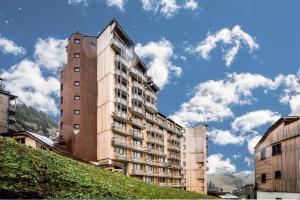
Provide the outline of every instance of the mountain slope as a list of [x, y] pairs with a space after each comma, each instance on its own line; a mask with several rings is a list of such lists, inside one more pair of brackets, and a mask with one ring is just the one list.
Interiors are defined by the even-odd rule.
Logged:
[[33, 149], [18, 143], [11, 139], [0, 137], [0, 198], [91, 198], [111, 198], [118, 199], [122, 198], [133, 199], [159, 199], [163, 198], [172, 199], [184, 199], [207, 198], [209, 197], [197, 193], [157, 186], [132, 178], [87, 164], [81, 163], [61, 156], [52, 152], [40, 149]]
[[24, 104], [19, 104], [17, 105], [16, 114], [16, 127], [17, 131], [20, 131], [25, 130], [37, 133], [48, 137], [55, 138], [58, 131], [58, 123], [56, 122], [43, 112], [39, 111], [32, 107], [28, 106]]

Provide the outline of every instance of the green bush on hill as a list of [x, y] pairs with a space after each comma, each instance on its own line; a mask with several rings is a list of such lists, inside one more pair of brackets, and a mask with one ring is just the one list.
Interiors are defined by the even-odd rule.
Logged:
[[151, 184], [132, 178], [87, 164], [63, 157], [53, 152], [46, 150], [34, 149], [18, 143], [13, 140], [8, 138], [0, 137], [0, 198], [104, 198], [151, 199], [160, 199], [164, 198], [171, 199], [191, 199], [210, 198], [207, 196], [182, 190], [163, 187]]

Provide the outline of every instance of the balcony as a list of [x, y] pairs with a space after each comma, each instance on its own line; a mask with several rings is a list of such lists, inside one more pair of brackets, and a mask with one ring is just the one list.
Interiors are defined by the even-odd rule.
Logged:
[[120, 83], [115, 83], [115, 88], [119, 89], [127, 93], [128, 91], [128, 90], [127, 86], [124, 85]]
[[153, 143], [161, 145], [164, 145], [164, 141], [157, 138], [148, 137], [147, 141]]
[[131, 67], [130, 69], [130, 73], [134, 78], [139, 79], [140, 79], [144, 82], [146, 82], [146, 78], [144, 74], [139, 70], [135, 67]]
[[153, 127], [148, 127], [148, 131], [153, 132], [158, 134], [163, 135], [163, 131], [157, 128]]
[[132, 149], [139, 151], [145, 151], [146, 150], [145, 147], [144, 147], [141, 145], [132, 145]]
[[14, 105], [9, 105], [8, 110], [11, 112], [15, 113], [16, 109], [16, 106]]
[[114, 146], [118, 146], [127, 148], [131, 148], [132, 146], [132, 144], [131, 143], [124, 140], [119, 139], [115, 138], [112, 139], [112, 143]]
[[125, 126], [122, 126], [116, 123], [113, 123], [112, 125], [112, 129], [114, 132], [128, 136], [130, 135], [129, 132]]
[[127, 61], [129, 60], [127, 60], [123, 57], [119, 56], [121, 55], [116, 55], [115, 57], [116, 65], [118, 63], [122, 63], [125, 67], [126, 65], [126, 69], [128, 69], [128, 66], [131, 64]]
[[132, 174], [135, 175], [143, 175], [141, 176], [147, 175], [147, 174], [146, 170], [138, 169], [133, 169]]
[[141, 107], [133, 106], [131, 107], [133, 108], [130, 108], [132, 112], [141, 117], [143, 117], [144, 116], [144, 112], [142, 108]]
[[168, 139], [168, 141], [178, 142], [179, 144], [180, 140], [177, 136], [171, 135]]
[[182, 169], [182, 168], [180, 164], [170, 163], [168, 165], [169, 168], [178, 169]]
[[8, 132], [15, 132], [16, 128], [15, 130], [15, 125], [13, 122], [12, 124], [8, 124]]
[[140, 127], [138, 128], [144, 129], [145, 127], [145, 126], [142, 121], [142, 120], [135, 118], [132, 117], [131, 119], [131, 123], [135, 126]]
[[132, 158], [124, 154], [115, 154], [115, 158], [116, 160], [125, 161], [131, 161], [132, 159]]
[[145, 117], [147, 117], [145, 118], [153, 123], [157, 123], [156, 118], [155, 120], [154, 116], [151, 115], [146, 113]]
[[157, 108], [156, 104], [151, 103], [146, 101], [145, 103], [145, 107], [149, 112], [153, 113], [157, 113]]
[[116, 96], [115, 98], [115, 102], [122, 104], [126, 106], [128, 106], [128, 100], [121, 97]]
[[132, 94], [132, 99], [135, 99], [143, 103], [144, 102], [144, 98], [140, 95], [136, 94]]
[[9, 123], [13, 123], [17, 120], [16, 119], [15, 115], [9, 115], [8, 117], [8, 121]]
[[164, 152], [159, 150], [153, 149], [148, 147], [147, 150], [148, 153], [157, 155], [164, 156]]
[[123, 71], [117, 68], [115, 70], [115, 74], [120, 76], [126, 80], [128, 79], [128, 77], [127, 73], [126, 73]]
[[180, 152], [181, 150], [180, 146], [172, 144], [169, 144], [167, 149], [171, 151], [173, 151]]
[[116, 111], [114, 112], [113, 113], [113, 117], [118, 120], [126, 123], [129, 122], [129, 118], [127, 113], [126, 112]]
[[171, 154], [170, 153], [169, 158], [175, 160], [180, 160], [181, 158], [181, 156], [173, 154]]
[[132, 83], [133, 86], [138, 88], [143, 91], [144, 90], [144, 86], [140, 83], [136, 81], [133, 81], [133, 85]]
[[130, 50], [121, 42], [117, 39], [116, 38], [112, 38], [110, 42], [111, 47], [126, 60], [129, 60], [133, 58], [133, 55], [131, 55]]
[[181, 187], [184, 187], [184, 184], [182, 183], [173, 183], [171, 187], [177, 188]]
[[132, 137], [132, 138], [140, 140], [143, 140], [144, 138], [143, 133], [139, 132], [137, 132], [132, 130], [131, 129], [130, 134]]

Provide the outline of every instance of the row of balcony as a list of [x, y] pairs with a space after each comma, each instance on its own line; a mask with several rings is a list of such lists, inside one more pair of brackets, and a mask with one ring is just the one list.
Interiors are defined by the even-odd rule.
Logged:
[[157, 138], [149, 137], [148, 137], [147, 141], [155, 144], [164, 145], [164, 141]]
[[174, 133], [178, 135], [182, 136], [182, 135], [181, 131], [177, 130], [177, 129], [172, 127], [168, 125], [163, 121], [162, 121], [155, 117], [151, 115], [146, 113], [145, 118], [146, 116], [146, 119], [152, 122], [153, 123], [154, 123], [167, 130], [170, 132]]
[[110, 42], [111, 45], [113, 49], [121, 55], [125, 60], [129, 61], [133, 59], [133, 50], [131, 50], [127, 47], [121, 42], [117, 39], [116, 38], [112, 38]]
[[113, 124], [112, 125], [112, 130], [120, 134], [122, 134], [128, 136], [132, 136], [133, 138], [140, 139], [142, 140], [144, 137], [142, 133], [141, 132], [137, 132], [132, 130], [128, 130], [125, 126], [117, 125], [119, 124], [115, 123]]
[[163, 177], [178, 178], [182, 178], [182, 175], [178, 174], [165, 172], [153, 171], [149, 171], [141, 169], [133, 169], [132, 174], [134, 175], [151, 176]]
[[173, 187], [184, 187], [184, 183], [158, 183], [158, 185], [162, 186]]
[[168, 145], [168, 150], [177, 152], [181, 152], [181, 147], [177, 145], [171, 144]]

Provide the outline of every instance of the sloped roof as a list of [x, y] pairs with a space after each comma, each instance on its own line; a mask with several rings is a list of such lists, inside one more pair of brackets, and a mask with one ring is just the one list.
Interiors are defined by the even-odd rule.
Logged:
[[255, 149], [264, 141], [273, 130], [283, 123], [288, 124], [293, 122], [299, 120], [300, 117], [298, 116], [284, 116], [282, 117], [269, 127], [263, 136], [259, 141], [254, 148]]

